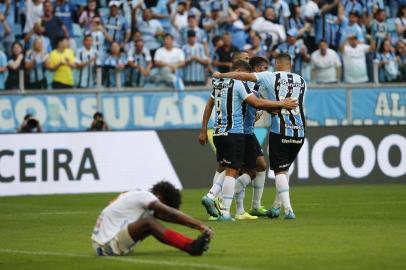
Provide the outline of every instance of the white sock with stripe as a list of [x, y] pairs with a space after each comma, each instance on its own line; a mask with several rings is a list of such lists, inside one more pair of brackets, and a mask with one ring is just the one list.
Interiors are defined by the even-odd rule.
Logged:
[[223, 206], [224, 208], [222, 212], [225, 217], [229, 217], [230, 215], [230, 209], [234, 195], [236, 180], [234, 177], [229, 176], [225, 176], [222, 188], [223, 202]]
[[247, 185], [251, 182], [251, 177], [247, 174], [243, 174], [238, 178], [236, 179], [235, 190], [236, 209], [236, 213], [239, 215], [243, 214], [245, 212], [244, 205], [245, 189]]
[[286, 174], [281, 173], [281, 174], [276, 175], [275, 180], [276, 186], [276, 190], [279, 196], [280, 201], [281, 201], [284, 208], [286, 215], [289, 211], [293, 211], [291, 206], [289, 192], [289, 187], [288, 178]]
[[252, 207], [254, 209], [259, 209], [257, 208], [261, 207], [261, 201], [264, 188], [266, 173], [266, 171], [261, 171], [263, 172], [258, 172], [256, 173], [256, 177], [253, 181], [253, 188]]
[[225, 177], [225, 171], [224, 171], [220, 173], [216, 171], [216, 173], [213, 179], [213, 185], [207, 195], [210, 198], [214, 200], [214, 199], [220, 195], [220, 191], [221, 192]]

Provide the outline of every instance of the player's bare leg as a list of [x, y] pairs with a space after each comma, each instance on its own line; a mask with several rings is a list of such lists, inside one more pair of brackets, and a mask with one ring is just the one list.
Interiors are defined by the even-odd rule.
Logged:
[[208, 248], [209, 236], [204, 233], [195, 240], [181, 234], [163, 226], [155, 217], [148, 217], [128, 225], [127, 230], [122, 230], [118, 236], [118, 247], [122, 246], [123, 249], [133, 246], [137, 242], [142, 240], [151, 235], [161, 242], [168, 245], [175, 247], [192, 255], [196, 256], [201, 255]]

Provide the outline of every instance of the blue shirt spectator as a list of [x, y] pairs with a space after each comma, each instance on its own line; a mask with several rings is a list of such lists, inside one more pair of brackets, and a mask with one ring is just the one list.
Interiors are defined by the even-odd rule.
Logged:
[[109, 16], [106, 21], [105, 26], [109, 36], [111, 37], [113, 41], [117, 42], [122, 46], [120, 47], [124, 47], [124, 44], [128, 42], [130, 37], [130, 28], [125, 17], [119, 14], [119, 10], [120, 2], [118, 1], [113, 1], [115, 0], [109, 2], [110, 12]]
[[83, 47], [79, 49], [76, 53], [76, 59], [75, 59], [77, 71], [77, 86], [81, 88], [90, 88], [95, 86], [95, 67], [98, 56], [97, 51], [93, 47], [93, 37], [88, 33], [84, 38], [83, 43]]
[[27, 52], [25, 58], [25, 68], [28, 73], [28, 89], [45, 89], [47, 85], [46, 81], [45, 72], [45, 63], [48, 57], [48, 52], [44, 50], [42, 42], [44, 41], [40, 38], [38, 38], [33, 41], [32, 49]]
[[69, 33], [69, 37], [73, 37], [74, 36], [73, 29], [73, 22], [72, 17], [76, 11], [76, 10], [73, 4], [66, 0], [57, 0], [55, 3], [54, 11], [55, 11], [54, 15], [58, 18], [60, 19], [67, 29], [68, 33]]
[[388, 36], [388, 32], [389, 32], [388, 26], [386, 22], [386, 18], [385, 11], [381, 9], [379, 9], [376, 14], [375, 19], [372, 21], [371, 26], [371, 35], [376, 45], [377, 51], [380, 51], [385, 40]]
[[315, 16], [315, 41], [317, 45], [321, 40], [326, 40], [330, 48], [331, 47], [337, 49], [339, 44], [340, 39], [340, 28], [338, 24], [338, 20], [337, 16], [330, 14], [324, 14], [320, 15]]
[[4, 90], [5, 87], [5, 83], [7, 75], [7, 58], [4, 52], [0, 50], [0, 90]]
[[276, 22], [280, 22], [278, 23], [284, 25], [288, 20], [291, 14], [290, 12], [289, 5], [283, 0], [264, 0], [263, 3], [263, 10], [267, 9], [265, 8], [271, 7], [274, 9], [276, 16]]
[[[121, 87], [124, 82], [125, 78], [125, 74], [124, 69], [127, 64], [127, 59], [125, 55], [120, 52], [120, 46], [117, 42], [113, 42], [111, 46], [111, 52], [106, 58], [104, 62], [104, 66], [108, 73], [107, 77], [108, 76], [106, 84], [107, 87]], [[121, 85], [118, 85], [117, 78], [117, 76], [120, 76], [121, 81]], [[120, 71], [120, 75], [116, 74]]]
[[345, 16], [348, 17], [351, 12], [355, 12], [356, 13], [361, 14], [364, 12], [364, 8], [362, 4], [357, 0], [341, 0], [342, 5], [343, 5]]
[[365, 44], [365, 40], [363, 32], [359, 24], [358, 23], [358, 13], [352, 12], [350, 12], [348, 20], [345, 16], [342, 21], [341, 24], [341, 35], [340, 44], [342, 44], [347, 40], [348, 36], [352, 35], [357, 37], [357, 40]]
[[187, 34], [187, 44], [184, 45], [182, 49], [185, 55], [185, 65], [183, 75], [185, 85], [205, 85], [206, 79], [206, 73], [205, 68], [209, 63], [209, 59], [202, 44], [197, 42], [196, 34], [193, 30], [189, 30]]
[[152, 66], [152, 59], [149, 50], [144, 47], [144, 43], [142, 39], [136, 39], [133, 43], [132, 42], [128, 51], [128, 59], [129, 73], [127, 85], [140, 87], [144, 86], [150, 73]]
[[145, 9], [144, 8], [142, 17], [138, 19], [137, 23], [137, 27], [140, 32], [146, 48], [153, 51], [159, 48], [161, 45], [158, 39], [158, 36], [163, 33], [163, 28], [161, 24], [158, 20], [152, 18], [152, 13], [150, 9]]

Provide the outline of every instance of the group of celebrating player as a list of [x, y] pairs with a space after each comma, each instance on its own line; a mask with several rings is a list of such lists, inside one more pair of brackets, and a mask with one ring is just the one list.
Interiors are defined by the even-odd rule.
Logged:
[[[299, 75], [291, 73], [291, 57], [287, 54], [280, 54], [275, 61], [276, 72], [268, 72], [268, 61], [260, 57], [249, 58], [247, 52], [236, 52], [233, 57], [232, 72], [222, 74], [214, 73], [213, 91], [205, 109], [199, 140], [202, 145], [208, 142], [207, 127], [213, 107], [215, 107], [214, 142], [216, 148], [218, 165], [213, 185], [208, 194], [201, 199], [212, 220], [227, 221], [234, 220], [230, 214], [230, 207], [234, 197], [237, 202], [237, 219], [255, 219], [259, 216], [278, 217], [281, 206], [285, 207], [285, 219], [294, 219], [295, 215], [290, 204], [288, 170], [303, 144], [305, 123], [303, 108], [303, 99], [306, 88], [305, 82]], [[123, 193], [106, 207], [99, 216], [92, 234], [92, 243], [95, 253], [100, 256], [126, 255], [140, 242], [149, 236], [155, 237], [158, 241], [177, 248], [192, 255], [201, 255], [207, 250], [213, 231], [202, 222], [187, 215], [178, 210], [181, 202], [180, 192], [171, 183], [162, 181], [154, 185], [150, 191], [134, 190]], [[257, 108], [271, 112], [271, 127], [269, 138], [270, 167], [275, 172], [276, 194], [274, 204], [269, 211], [260, 205], [265, 181], [266, 164], [262, 150], [254, 133], [254, 124], [257, 116]], [[194, 240], [162, 225], [158, 220], [180, 224], [200, 231], [201, 235]], [[253, 180], [254, 191], [251, 211], [246, 214], [243, 203], [245, 187]], [[267, 92], [269, 100], [261, 97], [261, 89]], [[218, 202], [221, 196], [223, 203]]]
[[[228, 221], [234, 220], [230, 214], [231, 200], [236, 199], [236, 212], [235, 219], [241, 220], [250, 219], [257, 219], [259, 215], [274, 218], [279, 217], [281, 205], [285, 211], [285, 219], [295, 219], [296, 217], [291, 206], [289, 192], [289, 168], [296, 157], [304, 141], [305, 121], [303, 109], [303, 100], [306, 89], [306, 84], [302, 77], [291, 72], [291, 57], [287, 54], [280, 54], [275, 60], [275, 72], [268, 72], [268, 62], [265, 58], [257, 57], [249, 58], [248, 53], [242, 51], [234, 54], [233, 58], [232, 73], [213, 73], [213, 92], [207, 103], [204, 113], [201, 130], [199, 136], [199, 142], [203, 145], [208, 142], [207, 127], [213, 107], [215, 107], [215, 115], [213, 139], [216, 150], [218, 165], [210, 191], [202, 199], [202, 203], [209, 215], [209, 220]], [[254, 125], [260, 109], [268, 111], [271, 115], [271, 128], [269, 136], [269, 149], [270, 167], [275, 173], [276, 194], [274, 202], [270, 210], [266, 210], [261, 204], [261, 200], [265, 182], [266, 172], [266, 165], [263, 152], [254, 133]], [[246, 186], [252, 181], [254, 187], [251, 210], [247, 213], [244, 209], [244, 193]], [[262, 93], [266, 94], [269, 100], [263, 98]]]

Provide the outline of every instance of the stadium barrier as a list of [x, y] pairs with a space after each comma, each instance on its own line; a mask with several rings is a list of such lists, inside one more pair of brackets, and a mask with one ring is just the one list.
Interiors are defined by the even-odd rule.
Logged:
[[[205, 105], [210, 94], [210, 89], [195, 88], [182, 92], [176, 92], [164, 90], [138, 91], [101, 91], [85, 90], [69, 92], [50, 91], [34, 92], [21, 94], [15, 93], [0, 93], [0, 133], [14, 133], [19, 126], [25, 114], [31, 113], [39, 120], [45, 132], [85, 131], [90, 125], [95, 111], [100, 111], [104, 114], [106, 123], [114, 130], [152, 130], [190, 129], [199, 128]], [[359, 125], [406, 125], [406, 88], [401, 85], [387, 85], [383, 87], [371, 88], [367, 86], [358, 85], [354, 87], [345, 86], [337, 87], [310, 88], [305, 99], [306, 114], [308, 126], [336, 126]], [[256, 126], [269, 126], [266, 113], [262, 121]]]
[[[211, 140], [205, 148], [197, 142], [199, 130], [150, 131], [53, 133], [43, 134], [0, 134], [0, 196], [11, 195], [69, 193], [118, 192], [136, 188], [148, 188], [158, 181], [164, 179], [171, 181], [179, 188], [208, 188], [212, 183], [213, 174], [216, 167], [214, 146]], [[371, 126], [369, 127], [310, 127], [307, 132], [307, 137], [298, 157], [291, 169], [291, 185], [331, 184], [406, 183], [406, 138], [403, 126]], [[268, 129], [258, 127], [255, 132], [265, 151], [266, 159], [268, 144], [267, 139]]]

